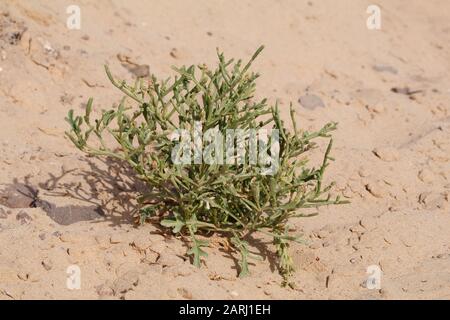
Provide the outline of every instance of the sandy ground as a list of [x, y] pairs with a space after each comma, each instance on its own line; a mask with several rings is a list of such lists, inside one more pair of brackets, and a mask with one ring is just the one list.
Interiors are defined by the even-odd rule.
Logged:
[[[0, 7], [0, 299], [121, 299], [254, 299], [411, 299], [450, 299], [450, 18], [450, 2], [445, 0], [403, 0], [379, 1], [382, 23], [380, 31], [366, 28], [368, 0], [291, 1], [129, 1], [1, 0]], [[72, 107], [80, 114], [89, 96], [93, 96], [98, 110], [118, 101], [121, 94], [109, 84], [102, 67], [107, 62], [117, 77], [131, 80], [133, 76], [116, 57], [121, 54], [138, 64], [149, 65], [151, 72], [161, 77], [174, 75], [169, 66], [197, 63], [214, 64], [216, 47], [220, 47], [228, 57], [248, 58], [261, 43], [267, 47], [253, 67], [261, 73], [257, 95], [280, 100], [285, 117], [290, 100], [294, 102], [302, 128], [316, 129], [328, 121], [339, 121], [339, 129], [335, 134], [334, 162], [327, 173], [327, 180], [337, 180], [335, 192], [352, 201], [349, 205], [320, 209], [317, 217], [293, 221], [293, 228], [304, 234], [307, 245], [295, 244], [291, 250], [298, 270], [293, 279], [296, 288], [281, 288], [270, 245], [265, 250], [264, 239], [254, 240], [255, 248], [266, 260], [252, 264], [251, 277], [237, 279], [236, 257], [222, 249], [219, 241], [208, 249], [209, 257], [201, 269], [196, 269], [185, 259], [186, 247], [178, 238], [165, 236], [153, 225], [135, 226], [130, 216], [134, 207], [133, 196], [137, 183], [121, 164], [107, 163], [82, 155], [64, 136], [66, 112]], [[81, 30], [68, 30], [66, 7], [75, 2], [81, 7]], [[67, 268], [78, 265], [81, 272], [80, 290], [69, 290]], [[381, 270], [381, 289], [367, 289], [368, 267]], [[306, 94], [317, 96], [321, 102], [312, 105]]]

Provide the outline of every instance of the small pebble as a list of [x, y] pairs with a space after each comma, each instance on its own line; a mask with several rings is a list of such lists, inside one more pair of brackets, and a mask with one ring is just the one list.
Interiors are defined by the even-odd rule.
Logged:
[[103, 283], [105, 284], [100, 285], [95, 288], [97, 293], [99, 296], [100, 297], [104, 297], [113, 296], [114, 294], [114, 292], [110, 285], [107, 283]]
[[399, 154], [397, 150], [395, 148], [391, 147], [383, 147], [379, 148], [375, 148], [372, 152], [379, 158], [384, 161], [389, 162], [395, 161], [399, 159]]
[[365, 186], [367, 191], [375, 197], [378, 198], [383, 198], [384, 194], [384, 192], [383, 188], [378, 185], [379, 184], [370, 183]]
[[16, 220], [18, 220], [22, 225], [27, 224], [28, 224], [33, 220], [31, 216], [24, 211], [20, 211], [16, 216]]
[[149, 65], [138, 65], [128, 68], [129, 71], [137, 77], [139, 78], [143, 78], [148, 77], [150, 73], [150, 69]]
[[179, 294], [180, 295], [185, 299], [191, 300], [193, 297], [191, 292], [190, 292], [185, 288], [178, 288], [177, 291]]
[[50, 270], [53, 268], [53, 264], [51, 260], [47, 258], [48, 259], [44, 259], [41, 263], [45, 270], [49, 271]]
[[133, 289], [133, 287], [137, 286], [139, 282], [139, 275], [137, 272], [133, 271], [129, 271], [121, 276], [115, 280], [113, 284], [112, 289], [115, 295], [127, 293], [126, 292]]
[[178, 53], [176, 48], [173, 48], [170, 52], [170, 56], [173, 58], [177, 59], [178, 57]]
[[398, 70], [391, 66], [387, 65], [375, 65], [372, 67], [374, 71], [381, 72], [389, 72], [387, 73], [397, 74], [398, 72]]
[[230, 291], [230, 294], [234, 297], [238, 297], [239, 295], [240, 294], [236, 291]]
[[422, 182], [427, 183], [432, 182], [435, 180], [435, 176], [433, 172], [427, 168], [423, 168], [425, 169], [420, 170], [418, 174], [418, 177]]
[[311, 110], [313, 110], [319, 107], [324, 109], [325, 105], [321, 98], [316, 95], [312, 94], [307, 94], [305, 95], [300, 97], [298, 101], [304, 108]]

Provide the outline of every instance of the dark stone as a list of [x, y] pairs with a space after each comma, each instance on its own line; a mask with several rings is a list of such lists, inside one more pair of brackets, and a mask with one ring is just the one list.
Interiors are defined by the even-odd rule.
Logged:
[[27, 224], [28, 224], [33, 220], [31, 216], [24, 211], [20, 211], [16, 216], [16, 220], [18, 220], [22, 225]]
[[0, 204], [10, 208], [26, 208], [31, 207], [38, 193], [38, 190], [31, 186], [19, 183], [15, 183], [7, 186], [3, 191], [0, 191]]

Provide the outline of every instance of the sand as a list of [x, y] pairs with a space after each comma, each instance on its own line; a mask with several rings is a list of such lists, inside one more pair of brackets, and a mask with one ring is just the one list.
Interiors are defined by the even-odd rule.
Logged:
[[[81, 30], [70, 30], [66, 26], [68, 1], [24, 1], [2, 0], [0, 7], [0, 299], [379, 299], [450, 299], [450, 139], [450, 2], [444, 0], [416, 1], [399, 0], [377, 1], [381, 11], [381, 30], [369, 30], [366, 25], [368, 1], [192, 1], [77, 1], [81, 11]], [[320, 208], [318, 216], [292, 221], [292, 228], [303, 235], [306, 244], [294, 244], [291, 250], [297, 270], [293, 278], [294, 288], [281, 288], [272, 246], [263, 244], [266, 239], [254, 239], [254, 247], [266, 260], [252, 262], [250, 277], [238, 279], [236, 255], [227, 252], [219, 238], [207, 249], [209, 256], [200, 269], [195, 268], [185, 256], [187, 249], [181, 238], [166, 235], [155, 225], [136, 226], [131, 215], [135, 205], [133, 198], [140, 186], [127, 169], [119, 164], [87, 157], [75, 148], [63, 134], [68, 127], [64, 118], [71, 107], [80, 114], [90, 96], [95, 97], [96, 113], [118, 101], [122, 95], [109, 83], [102, 66], [107, 62], [117, 77], [132, 81], [134, 72], [150, 72], [164, 78], [173, 75], [172, 65], [216, 62], [216, 46], [229, 57], [248, 58], [261, 43], [267, 46], [252, 68], [263, 75], [258, 81], [257, 96], [280, 101], [283, 116], [288, 116], [289, 101], [294, 103], [302, 129], [317, 129], [330, 120], [339, 122], [339, 128], [334, 135], [334, 161], [326, 174], [327, 181], [337, 181], [333, 192], [352, 202], [348, 205]], [[374, 286], [366, 280], [374, 269], [381, 282]]]

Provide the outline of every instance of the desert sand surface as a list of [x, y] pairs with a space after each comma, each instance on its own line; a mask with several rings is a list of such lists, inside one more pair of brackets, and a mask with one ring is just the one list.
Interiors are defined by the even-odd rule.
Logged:
[[[381, 30], [371, 30], [366, 27], [367, 8], [373, 2], [362, 0], [161, 1], [1, 0], [0, 9], [0, 299], [450, 299], [450, 2], [445, 0], [404, 0], [376, 1], [381, 10]], [[219, 237], [208, 249], [209, 256], [199, 270], [185, 257], [187, 248], [179, 238], [162, 233], [153, 223], [137, 227], [131, 214], [136, 204], [133, 198], [140, 185], [123, 165], [85, 156], [63, 134], [69, 127], [64, 119], [70, 108], [81, 114], [89, 97], [95, 97], [95, 114], [118, 102], [122, 94], [110, 84], [102, 66], [107, 63], [116, 77], [132, 81], [136, 71], [126, 61], [139, 65], [161, 78], [175, 75], [170, 67], [203, 63], [215, 66], [217, 46], [229, 57], [248, 59], [261, 43], [266, 48], [251, 68], [261, 73], [256, 94], [273, 102], [279, 99], [283, 116], [289, 116], [289, 101], [294, 102], [300, 127], [316, 130], [330, 120], [340, 124], [334, 135], [333, 161], [326, 174], [327, 181], [337, 181], [333, 193], [342, 195], [351, 204], [319, 208], [317, 216], [292, 221], [292, 229], [302, 234], [306, 244], [292, 244], [291, 251], [296, 267], [292, 288], [281, 287], [272, 246], [261, 239], [253, 244], [265, 260], [252, 262], [250, 277], [238, 278], [236, 254], [225, 250]], [[67, 6], [77, 4], [81, 11], [81, 29], [67, 28]], [[81, 273], [79, 289], [68, 289], [68, 267], [76, 265]], [[368, 270], [374, 266], [381, 271], [380, 288], [367, 288]]]

